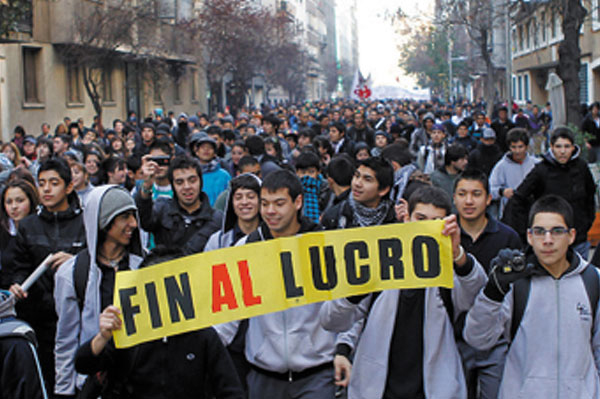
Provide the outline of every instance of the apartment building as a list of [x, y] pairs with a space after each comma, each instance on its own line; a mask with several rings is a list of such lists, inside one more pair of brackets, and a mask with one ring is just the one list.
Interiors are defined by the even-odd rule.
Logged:
[[[156, 0], [150, 3], [156, 5], [155, 17], [134, 28], [134, 33], [138, 36], [133, 46], [123, 46], [111, 52], [112, 56], [102, 67], [94, 67], [92, 71], [65, 56], [66, 50], [81, 44], [82, 50], [102, 54], [103, 48], [94, 48], [93, 42], [85, 42], [76, 27], [82, 9], [89, 14], [96, 7], [104, 8], [113, 6], [111, 0], [32, 0], [32, 14], [26, 24], [27, 28], [0, 43], [0, 121], [1, 137], [3, 141], [10, 140], [15, 125], [22, 125], [28, 134], [39, 135], [41, 124], [45, 122], [50, 124], [52, 129], [67, 116], [72, 119], [83, 118], [85, 126], [90, 126], [96, 113], [84, 82], [84, 73], [92, 74], [100, 95], [104, 125], [108, 127], [115, 118], [125, 118], [130, 111], [134, 111], [141, 119], [158, 107], [166, 111], [194, 113], [207, 110], [205, 75], [194, 52], [181, 45], [181, 36], [174, 23], [180, 15], [193, 13], [194, 0]], [[139, 40], [142, 35], [164, 44], [165, 50], [159, 53], [146, 46]], [[153, 65], [163, 65], [161, 70], [152, 71]]]
[[[528, 101], [541, 105], [545, 104], [549, 98], [549, 94], [545, 89], [549, 73], [555, 71], [558, 65], [558, 47], [563, 38], [561, 25], [562, 17], [556, 10], [552, 8], [549, 1], [537, 0], [538, 1], [522, 2], [513, 10], [513, 24], [511, 28], [512, 58], [512, 94], [517, 104], [523, 104]], [[589, 104], [600, 99], [600, 15], [599, 0], [583, 0], [583, 4], [589, 12], [582, 27], [580, 37], [581, 59], [581, 67], [579, 72], [581, 88], [580, 93], [580, 99], [581, 103]]]

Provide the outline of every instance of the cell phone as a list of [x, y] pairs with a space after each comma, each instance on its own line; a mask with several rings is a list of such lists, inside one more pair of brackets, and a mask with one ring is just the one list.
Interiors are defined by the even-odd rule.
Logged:
[[163, 156], [154, 156], [149, 158], [150, 160], [156, 163], [160, 166], [168, 166], [170, 162], [170, 157], [165, 155]]

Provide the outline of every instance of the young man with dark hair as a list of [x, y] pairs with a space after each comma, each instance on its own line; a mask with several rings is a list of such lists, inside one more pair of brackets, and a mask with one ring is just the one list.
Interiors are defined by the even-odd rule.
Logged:
[[[66, 161], [61, 158], [52, 158], [41, 164], [38, 173], [38, 190], [41, 206], [40, 210], [20, 221], [14, 247], [8, 247], [7, 259], [12, 259], [13, 263], [2, 266], [12, 283], [10, 290], [20, 301], [17, 305], [17, 314], [19, 318], [29, 323], [35, 331], [39, 345], [38, 351], [48, 393], [53, 393], [55, 376], [54, 369], [54, 345], [57, 317], [53, 298], [54, 284], [54, 276], [56, 269], [78, 252], [86, 247], [85, 230], [81, 206], [71, 180], [71, 171]], [[50, 267], [31, 288], [28, 293], [22, 290], [21, 285], [25, 280], [50, 253]]]
[[186, 253], [190, 254], [202, 251], [210, 235], [220, 228], [222, 220], [222, 213], [213, 209], [210, 205], [206, 194], [202, 191], [203, 183], [202, 168], [198, 161], [188, 156], [177, 156], [169, 163], [168, 178], [173, 190], [173, 198], [160, 197], [153, 201], [152, 196], [152, 187], [154, 183], [154, 170], [146, 168], [144, 174], [145, 180], [140, 189], [135, 196], [135, 200], [140, 213], [141, 227], [154, 235], [156, 245], [175, 246], [186, 249]]
[[364, 112], [360, 111], [355, 111], [353, 119], [354, 123], [352, 127], [348, 129], [347, 134], [352, 141], [357, 143], [360, 142], [365, 142], [371, 149], [374, 145], [374, 130], [370, 127], [368, 125], [365, 120], [365, 116]]
[[354, 145], [350, 138], [346, 137], [346, 128], [343, 122], [332, 122], [329, 127], [329, 138], [334, 150], [334, 154], [346, 153], [352, 157]]
[[349, 387], [348, 398], [466, 398], [466, 390], [460, 356], [457, 349], [452, 325], [456, 315], [469, 309], [477, 293], [485, 283], [485, 273], [474, 257], [468, 254], [460, 245], [460, 230], [454, 215], [450, 215], [451, 203], [449, 197], [442, 189], [429, 186], [416, 190], [409, 199], [409, 213], [407, 221], [414, 222], [425, 220], [445, 219], [445, 224], [442, 233], [451, 237], [454, 263], [454, 288], [450, 290], [437, 288], [391, 290], [339, 299], [325, 303], [320, 312], [320, 320], [323, 326], [332, 331], [345, 331], [357, 323], [364, 326], [354, 353], [354, 363]]
[[[573, 210], [566, 200], [556, 195], [548, 195], [537, 200], [531, 208], [528, 220], [527, 241], [531, 247], [523, 254], [518, 251], [503, 250], [493, 262], [493, 267], [486, 286], [479, 294], [467, 317], [464, 333], [465, 338], [472, 346], [484, 351], [494, 346], [503, 337], [511, 342], [506, 359], [498, 398], [534, 397], [578, 399], [584, 397], [595, 398], [600, 395], [600, 381], [599, 377], [600, 317], [598, 313], [598, 270], [592, 265], [587, 263], [570, 247], [576, 240], [575, 220]], [[524, 268], [515, 267], [519, 262]]]
[[492, 122], [491, 127], [496, 133], [497, 142], [503, 153], [507, 152], [509, 150], [509, 146], [506, 140], [508, 134], [510, 130], [516, 126], [510, 120], [508, 116], [508, 108], [505, 106], [501, 106], [498, 110], [498, 117]]
[[[319, 324], [318, 316], [322, 303], [315, 303], [249, 319], [247, 331], [245, 335], [246, 343], [245, 355], [252, 368], [248, 376], [248, 399], [276, 398], [281, 399], [329, 399], [335, 396], [334, 376], [343, 374], [349, 379], [350, 364], [345, 357], [335, 356], [336, 345], [345, 342], [342, 337], [324, 330]], [[264, 179], [261, 191], [261, 215], [264, 222], [256, 231], [239, 241], [237, 245], [283, 237], [290, 237], [301, 233], [321, 230], [319, 226], [302, 217], [303, 191], [301, 182], [294, 174], [286, 170], [280, 170], [272, 173]], [[222, 340], [228, 345], [237, 333], [240, 321], [215, 326]]]
[[327, 166], [326, 169], [327, 182], [331, 191], [329, 198], [323, 211], [324, 214], [327, 210], [347, 199], [350, 192], [350, 187], [355, 169], [354, 163], [350, 157], [344, 153], [334, 156], [333, 158]]
[[395, 143], [384, 148], [382, 152], [382, 157], [392, 164], [394, 172], [394, 183], [390, 193], [390, 199], [397, 205], [403, 196], [407, 187], [411, 184], [410, 178], [418, 170], [417, 166], [412, 163], [412, 156], [409, 150], [398, 143]]
[[435, 170], [430, 176], [433, 185], [442, 188], [450, 197], [453, 193], [454, 183], [459, 174], [463, 172], [467, 166], [468, 162], [468, 154], [465, 148], [462, 145], [456, 144], [448, 146], [444, 158], [444, 166]]
[[[119, 397], [201, 399], [244, 399], [244, 394], [237, 375], [232, 371], [233, 364], [218, 336], [212, 327], [197, 330], [140, 344], [130, 348], [120, 349], [115, 348], [112, 338], [113, 332], [122, 328], [122, 322], [119, 309], [111, 305], [104, 309], [97, 322], [95, 336], [82, 344], [77, 351], [74, 361], [77, 371], [94, 377], [98, 372], [106, 371], [106, 376], [103, 397]], [[143, 262], [147, 267], [176, 259], [175, 251], [159, 247]]]
[[452, 140], [451, 144], [459, 144], [466, 148], [468, 152], [474, 149], [478, 144], [477, 140], [472, 137], [469, 132], [469, 125], [463, 121], [458, 124], [457, 128], [457, 132], [456, 136]]
[[395, 221], [395, 215], [393, 203], [389, 199], [389, 193], [394, 181], [394, 172], [391, 164], [383, 158], [377, 158], [373, 157], [359, 162], [351, 184], [351, 193], [346, 200], [333, 207], [323, 215], [322, 224], [327, 229], [343, 228], [378, 225]]
[[493, 168], [490, 175], [490, 189], [493, 200], [500, 200], [500, 206], [498, 219], [501, 219], [505, 208], [510, 198], [512, 198], [514, 191], [521, 183], [538, 161], [527, 153], [529, 141], [529, 136], [526, 130], [521, 128], [512, 128], [506, 137], [506, 142], [509, 150]]
[[469, 167], [478, 169], [489, 175], [492, 169], [501, 158], [503, 154], [500, 148], [496, 143], [496, 134], [494, 130], [488, 127], [487, 127], [482, 130], [480, 141], [474, 149], [469, 154]]
[[560, 196], [570, 203], [574, 210], [576, 237], [574, 244], [574, 248], [584, 259], [588, 258], [590, 244], [587, 240], [587, 234], [595, 218], [595, 199], [596, 185], [586, 162], [579, 158], [580, 150], [574, 142], [573, 134], [567, 127], [558, 127], [552, 132], [550, 140], [551, 148], [543, 157], [542, 161], [535, 166], [515, 191], [511, 203], [513, 207], [510, 215], [506, 215], [509, 223], [516, 231], [523, 235], [527, 232], [525, 223], [531, 202], [548, 194], [555, 194]]
[[[54, 293], [58, 318], [55, 348], [56, 360], [56, 382], [55, 393], [61, 397], [74, 395], [83, 388], [84, 378], [75, 374], [74, 358], [77, 348], [95, 335], [98, 330], [99, 316], [103, 309], [112, 304], [115, 273], [122, 270], [136, 270], [143, 260], [143, 253], [138, 226], [137, 210], [133, 197], [122, 187], [105, 185], [92, 190], [83, 213], [86, 229], [88, 248], [82, 251], [60, 268], [55, 277], [56, 285]], [[80, 281], [75, 280], [81, 275]]]
[[[509, 227], [498, 221], [488, 213], [487, 209], [491, 202], [491, 197], [487, 175], [481, 171], [467, 168], [456, 180], [454, 191], [454, 204], [457, 210], [459, 223], [461, 228], [460, 240], [463, 247], [477, 259], [488, 274], [491, 260], [504, 248], [520, 249], [522, 245], [517, 233]], [[505, 341], [501, 341], [487, 353], [478, 352], [466, 345], [461, 338], [458, 342], [463, 360], [471, 398], [478, 390], [484, 398], [495, 398], [497, 394], [505, 355], [507, 346]]]
[[[142, 176], [148, 177], [153, 183], [151, 187], [152, 193], [152, 199], [155, 200], [159, 197], [173, 198], [173, 189], [170, 183], [168, 175], [169, 169], [169, 165], [173, 156], [173, 149], [167, 139], [163, 138], [159, 138], [152, 143], [147, 154], [142, 157]], [[136, 191], [142, 189], [140, 183], [136, 187]]]
[[53, 143], [53, 154], [60, 157], [68, 150], [71, 144], [71, 141], [68, 135], [65, 134], [56, 136], [52, 139]]
[[127, 165], [126, 161], [122, 158], [116, 156], [112, 156], [103, 161], [103, 170], [105, 171], [106, 175], [105, 183], [119, 185], [124, 187], [128, 176], [127, 171]]

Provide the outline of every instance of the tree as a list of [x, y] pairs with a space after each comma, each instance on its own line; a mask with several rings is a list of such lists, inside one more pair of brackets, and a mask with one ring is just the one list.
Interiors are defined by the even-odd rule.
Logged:
[[[78, 2], [75, 8], [70, 42], [57, 45], [59, 53], [67, 67], [75, 71], [81, 71], [84, 87], [97, 115], [101, 118], [103, 109], [102, 102], [104, 79], [105, 74], [119, 62], [135, 62], [141, 75], [147, 76], [150, 81], [155, 82], [168, 73], [170, 64], [166, 60], [174, 45], [172, 30], [178, 27], [159, 22], [154, 11], [154, 0], [141, 0], [134, 6], [127, 0], [118, 0], [121, 2], [105, 3]], [[179, 40], [186, 41], [186, 36], [179, 36]]]
[[405, 70], [407, 74], [415, 76], [420, 87], [429, 87], [434, 95], [441, 95], [447, 87], [448, 79], [448, 68], [447, 53], [448, 47], [447, 34], [434, 26], [421, 25], [413, 29], [410, 37], [406, 43], [400, 47], [400, 58], [399, 65]]
[[31, 16], [32, 8], [31, 10], [32, 0], [0, 0], [0, 39], [9, 38], [11, 33], [31, 29]]
[[580, 0], [552, 0], [555, 2], [552, 6], [556, 7], [563, 17], [562, 22], [562, 28], [564, 37], [558, 48], [559, 57], [558, 74], [562, 80], [565, 94], [567, 122], [576, 126], [581, 126], [580, 97], [580, 82], [579, 78], [581, 51], [579, 41], [581, 29], [588, 11], [583, 6]]

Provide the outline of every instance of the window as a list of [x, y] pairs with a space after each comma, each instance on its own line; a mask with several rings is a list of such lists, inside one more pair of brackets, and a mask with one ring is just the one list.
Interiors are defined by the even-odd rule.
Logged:
[[580, 104], [588, 104], [589, 100], [588, 91], [588, 63], [581, 63], [579, 72], [580, 90]]
[[113, 93], [112, 72], [112, 68], [107, 67], [102, 70], [102, 102], [114, 102]]
[[153, 83], [153, 100], [155, 104], [160, 104], [162, 103], [161, 94], [161, 89], [159, 80], [156, 77]]
[[516, 85], [517, 87], [517, 81], [516, 76], [513, 76], [512, 79], [512, 97], [515, 98], [516, 96], [517, 90]]
[[41, 50], [38, 48], [33, 48], [25, 47], [22, 49], [23, 65], [24, 98], [24, 102], [29, 103], [39, 103], [41, 102], [39, 90], [39, 59]]
[[544, 11], [542, 11], [540, 17], [540, 25], [541, 39], [542, 43], [545, 43], [546, 41], [546, 12]]
[[77, 66], [72, 64], [68, 64], [66, 69], [67, 73], [67, 103], [81, 103], [81, 94], [80, 87], [81, 89], [80, 80], [80, 68]]
[[181, 86], [180, 79], [175, 79], [173, 80], [174, 98], [174, 102], [180, 104], [181, 102]]
[[523, 91], [522, 76], [518, 76], [518, 100], [522, 101], [523, 99]]
[[529, 75], [524, 75], [524, 84], [523, 82], [524, 88], [524, 100], [530, 100], [530, 94], [529, 79]]
[[521, 51], [524, 49], [523, 36], [524, 38], [523, 27], [521, 24], [518, 28], [518, 50]]
[[554, 9], [551, 12], [550, 18], [550, 22], [551, 38], [556, 38], [557, 36], [557, 32], [556, 13]]
[[197, 69], [192, 69], [191, 72], [191, 101], [193, 102], [197, 102], [198, 100], [198, 84], [197, 86], [198, 78], [198, 73]]
[[531, 40], [530, 23], [528, 22], [525, 26], [525, 38], [524, 49], [527, 48], [527, 49], [531, 47]]

